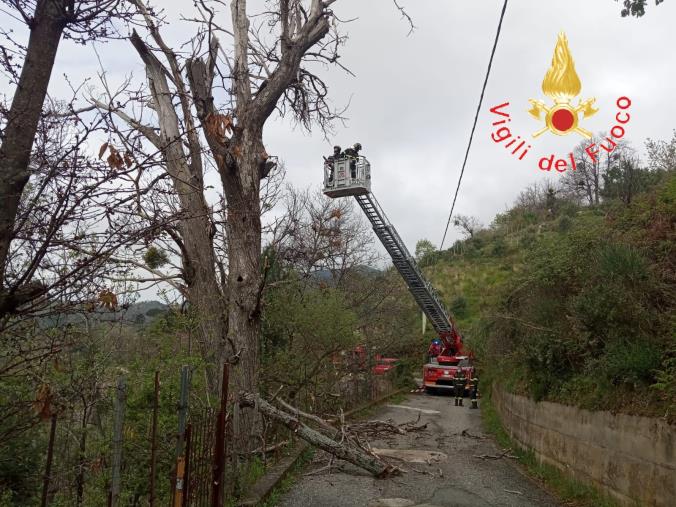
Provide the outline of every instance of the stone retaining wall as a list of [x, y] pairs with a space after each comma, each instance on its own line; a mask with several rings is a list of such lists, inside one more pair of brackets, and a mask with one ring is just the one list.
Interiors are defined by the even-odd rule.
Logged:
[[614, 498], [622, 505], [676, 506], [676, 426], [667, 424], [665, 420], [619, 414], [604, 411], [594, 412], [549, 402], [535, 402], [525, 397], [511, 394], [494, 386], [492, 400], [506, 430], [518, 444], [533, 451], [539, 460], [561, 469], [582, 481], [593, 484]]

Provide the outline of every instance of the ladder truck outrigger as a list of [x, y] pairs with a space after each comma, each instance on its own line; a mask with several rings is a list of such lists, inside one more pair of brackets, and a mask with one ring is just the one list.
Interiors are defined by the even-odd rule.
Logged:
[[463, 340], [452, 319], [435, 290], [425, 277], [371, 191], [371, 177], [370, 164], [365, 157], [350, 149], [348, 154], [341, 154], [339, 148], [335, 155], [325, 159], [323, 193], [332, 198], [354, 196], [357, 202], [372, 225], [375, 233], [391, 257], [394, 265], [406, 283], [417, 304], [427, 317], [442, 343], [441, 352], [435, 357], [431, 357], [423, 367], [423, 385], [426, 392], [431, 393], [447, 390], [456, 393], [456, 405], [459, 382], [464, 382], [461, 397], [468, 393], [476, 400], [477, 388], [477, 381], [474, 368], [469, 357], [463, 354]]

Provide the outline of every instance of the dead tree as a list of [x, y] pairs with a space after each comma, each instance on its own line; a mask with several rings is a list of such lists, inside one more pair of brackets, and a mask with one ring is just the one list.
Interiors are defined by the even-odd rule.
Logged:
[[[211, 326], [204, 345], [233, 364], [231, 380], [233, 392], [257, 390], [258, 380], [258, 348], [263, 281], [261, 261], [261, 179], [267, 177], [271, 167], [262, 142], [263, 125], [278, 105], [291, 108], [307, 127], [315, 120], [325, 125], [333, 117], [324, 99], [326, 88], [317, 77], [301, 69], [301, 62], [310, 48], [329, 32], [330, 3], [315, 0], [308, 9], [296, 1], [282, 2], [278, 12], [269, 15], [281, 30], [280, 38], [264, 52], [259, 40], [252, 34], [244, 0], [232, 3], [234, 31], [220, 30], [213, 11], [202, 1], [198, 10], [205, 27], [194, 41], [196, 48], [206, 38], [207, 50], [186, 61], [180, 61], [175, 52], [164, 42], [149, 8], [139, 0], [133, 2], [145, 19], [151, 43], [159, 48], [162, 60], [138, 34], [132, 33], [131, 42], [145, 64], [160, 133], [129, 118], [128, 123], [138, 129], [162, 152], [184, 212], [193, 222], [179, 225], [185, 259], [196, 259], [192, 264], [195, 282], [191, 302], [197, 310], [201, 326]], [[226, 229], [228, 261], [227, 281], [219, 287], [214, 267], [212, 238], [209, 234], [209, 211], [203, 198], [202, 163], [198, 133], [192, 122], [194, 108], [221, 178], [227, 209]], [[248, 449], [250, 435], [256, 426], [254, 411], [236, 411], [234, 422], [236, 439], [241, 449]], [[225, 110], [215, 102], [214, 79], [221, 76], [223, 87], [233, 92], [226, 100]], [[215, 34], [233, 37], [234, 54], [231, 59]], [[266, 82], [256, 80], [251, 70], [270, 72]], [[106, 104], [107, 109], [121, 117], [124, 113]], [[325, 50], [321, 49], [310, 58], [324, 58]], [[220, 70], [218, 63], [228, 65], [228, 70]], [[176, 96], [179, 106], [175, 109], [172, 98]], [[182, 78], [184, 69], [190, 85]], [[230, 303], [224, 316], [225, 300]], [[225, 351], [226, 333], [229, 350]], [[227, 285], [227, 295], [221, 292]]]
[[[261, 180], [268, 177], [273, 166], [264, 146], [263, 127], [272, 114], [289, 115], [308, 130], [315, 124], [326, 130], [339, 115], [327, 102], [328, 89], [320, 77], [308, 68], [308, 62], [340, 65], [337, 50], [346, 38], [336, 31], [338, 23], [330, 8], [336, 0], [283, 0], [259, 13], [248, 11], [246, 0], [236, 0], [230, 3], [231, 29], [220, 23], [222, 2], [201, 1], [196, 3], [194, 21], [201, 27], [191, 42], [193, 57], [184, 60], [163, 40], [152, 10], [143, 0], [132, 0], [145, 19], [147, 39], [134, 32], [130, 40], [144, 62], [160, 129], [159, 143], [169, 163], [186, 157], [183, 144], [191, 155], [187, 176], [197, 177], [195, 152], [199, 139], [191, 119], [197, 117], [212, 160], [220, 176], [226, 207], [226, 228], [228, 266], [223, 299], [227, 300], [227, 351], [223, 335], [214, 329], [219, 350], [232, 366], [230, 378], [232, 392], [256, 392], [258, 387], [259, 345], [264, 276], [261, 261]], [[255, 441], [250, 439], [257, 426], [255, 411], [236, 408], [233, 418], [234, 441], [241, 452], [250, 450]], [[217, 314], [207, 306], [199, 312], [215, 324]], [[221, 296], [211, 288], [203, 305], [210, 305]], [[213, 267], [204, 258], [198, 269]], [[175, 129], [177, 119], [183, 129]], [[174, 109], [171, 96], [179, 105]]]
[[453, 220], [453, 225], [461, 230], [465, 237], [469, 239], [473, 239], [475, 235], [482, 227], [482, 225], [479, 220], [475, 217], [463, 215], [456, 215]]
[[[273, 18], [280, 27], [279, 42], [265, 52], [254, 50], [256, 41], [252, 41], [246, 0], [235, 0], [231, 5], [234, 50], [230, 71], [234, 106], [228, 115], [218, 110], [214, 100], [213, 86], [217, 41], [212, 38], [207, 56], [188, 61], [188, 73], [197, 112], [220, 175], [228, 207], [227, 229], [229, 262], [229, 337], [238, 360], [233, 369], [233, 392], [258, 390], [258, 346], [260, 335], [261, 297], [263, 284], [261, 265], [261, 225], [259, 204], [260, 180], [264, 177], [267, 155], [263, 141], [263, 126], [283, 98], [282, 107], [287, 104], [307, 126], [314, 119], [327, 122], [331, 113], [324, 99], [325, 89], [321, 80], [300, 67], [306, 53], [329, 33], [331, 13], [328, 8], [335, 0], [314, 0], [304, 8], [301, 1], [283, 0]], [[243, 410], [234, 417], [234, 434], [240, 446], [248, 448], [251, 429], [256, 427], [254, 412]], [[252, 65], [264, 72], [274, 61], [259, 63], [262, 55], [275, 54], [276, 65], [252, 91]], [[216, 29], [209, 25], [209, 32]]]

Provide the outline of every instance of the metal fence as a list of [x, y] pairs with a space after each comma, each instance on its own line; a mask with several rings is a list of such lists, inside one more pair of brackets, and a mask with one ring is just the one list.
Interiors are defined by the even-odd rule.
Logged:
[[[219, 407], [190, 406], [191, 368], [185, 365], [181, 370], [180, 392], [176, 409], [178, 425], [174, 431], [166, 428], [166, 403], [164, 407], [164, 432], [158, 424], [160, 377], [156, 372], [152, 398], [145, 399], [141, 417], [147, 421], [147, 434], [138, 420], [139, 407], [130, 405], [129, 399], [134, 393], [123, 376], [108, 387], [113, 391], [112, 402], [104, 400], [105, 409], [98, 415], [96, 406], [91, 407], [93, 418], [101, 419], [103, 414], [110, 414], [98, 435], [109, 443], [98, 441], [97, 455], [85, 454], [86, 429], [80, 434], [74, 434], [72, 429], [82, 425], [87, 416], [80, 413], [55, 414], [45, 422], [49, 428], [40, 505], [107, 505], [113, 507], [142, 505], [170, 505], [174, 507], [222, 507], [228, 489], [225, 484], [228, 443], [227, 391], [229, 370], [224, 365]], [[318, 393], [307, 389], [295, 399], [299, 408], [335, 414], [340, 409], [349, 410], [381, 397], [396, 389], [391, 375], [375, 375], [370, 365], [352, 363], [335, 368], [331, 392], [327, 397], [332, 404], [321, 404], [316, 401]], [[265, 463], [266, 442], [281, 442], [291, 440], [287, 429], [279, 427], [271, 427], [263, 423], [262, 448]], [[127, 469], [132, 458], [135, 462], [135, 473]], [[128, 420], [137, 411], [135, 426]], [[270, 448], [275, 449], [280, 446], [272, 444]], [[148, 463], [147, 472], [142, 469]]]

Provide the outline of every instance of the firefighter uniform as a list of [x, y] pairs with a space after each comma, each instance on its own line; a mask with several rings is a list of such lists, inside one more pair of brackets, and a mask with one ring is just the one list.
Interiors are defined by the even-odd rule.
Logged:
[[455, 402], [455, 406], [463, 406], [463, 402], [465, 383], [465, 377], [464, 373], [462, 369], [458, 369], [455, 379], [454, 386]]

